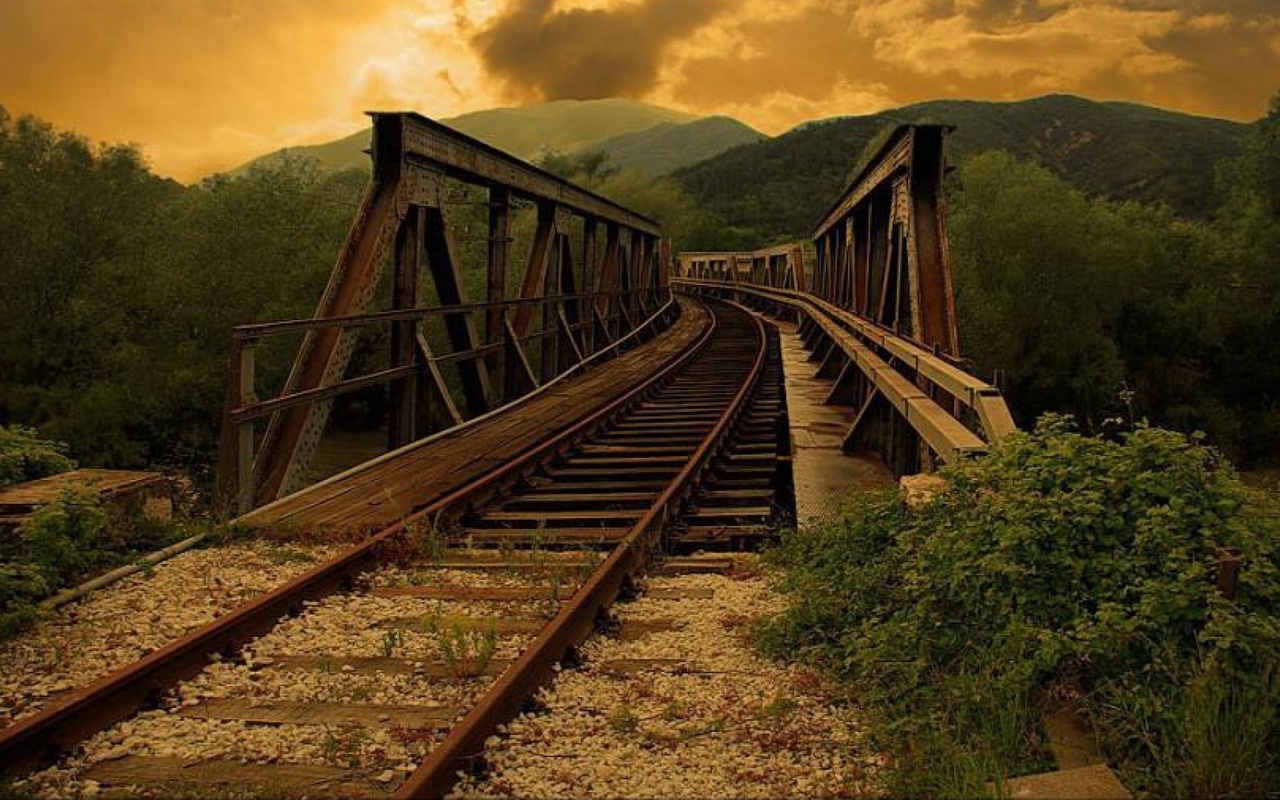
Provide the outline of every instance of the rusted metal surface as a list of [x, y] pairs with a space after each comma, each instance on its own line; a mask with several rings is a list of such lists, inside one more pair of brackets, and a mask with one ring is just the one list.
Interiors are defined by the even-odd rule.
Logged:
[[830, 397], [858, 410], [843, 440], [846, 451], [865, 447], [879, 453], [896, 476], [931, 470], [940, 462], [950, 462], [981, 452], [1016, 428], [999, 390], [967, 373], [961, 365], [943, 192], [947, 127], [932, 125], [903, 125], [894, 132], [825, 215], [813, 233], [816, 254], [811, 282], [780, 286], [779, 271], [744, 253], [682, 253], [677, 286], [709, 296], [739, 299], [795, 322], [821, 378], [835, 380]]
[[677, 274], [684, 278], [720, 280], [804, 291], [806, 287], [805, 257], [803, 248], [798, 242], [749, 252], [681, 252], [677, 259]]
[[881, 455], [896, 476], [932, 469], [933, 462], [950, 463], [986, 451], [987, 443], [997, 441], [1016, 429], [999, 390], [962, 370], [941, 357], [810, 294], [737, 284], [679, 279], [674, 285], [695, 294], [734, 298], [786, 318], [800, 317], [800, 335], [822, 370], [837, 381], [832, 393], [840, 395], [844, 402], [861, 409], [845, 438], [848, 451], [863, 445]]
[[[310, 326], [289, 326], [305, 333], [288, 378], [270, 415], [264, 430], [255, 435], [252, 420], [225, 418], [219, 465], [219, 498], [238, 513], [301, 488], [308, 459], [325, 427], [334, 398], [345, 391], [390, 383], [390, 445], [411, 442], [465, 416], [477, 416], [533, 387], [523, 378], [530, 361], [539, 380], [549, 379], [631, 330], [666, 300], [666, 264], [658, 260], [660, 229], [656, 222], [418, 114], [373, 114], [373, 178]], [[393, 309], [414, 309], [428, 287], [447, 310], [434, 319], [442, 322], [451, 352], [432, 355], [420, 328], [427, 317], [407, 315], [379, 320], [392, 326], [391, 367], [376, 374], [343, 380], [359, 335], [354, 325], [331, 324], [334, 320], [366, 316], [386, 261], [395, 262]], [[489, 207], [484, 305], [468, 303], [448, 192], [460, 185], [486, 196]], [[517, 299], [525, 302], [505, 307], [513, 202], [536, 204], [540, 223]], [[234, 353], [227, 408], [242, 409], [253, 401], [252, 337], [240, 333]], [[594, 238], [601, 224], [608, 229], [606, 252], [599, 269]], [[572, 229], [580, 223], [586, 232], [581, 249], [570, 241]], [[417, 285], [419, 273], [430, 277], [430, 287]]]
[[950, 128], [934, 125], [905, 125], [898, 128], [826, 214], [813, 233], [817, 254], [812, 293], [844, 309], [849, 310], [927, 348], [955, 358], [960, 355], [942, 188], [945, 140]]
[[[679, 470], [664, 486], [615, 549], [517, 661], [489, 689], [480, 700], [431, 752], [427, 759], [396, 792], [398, 798], [442, 798], [456, 782], [459, 769], [482, 752], [485, 740], [502, 724], [517, 716], [528, 697], [553, 677], [555, 664], [574, 646], [584, 640], [594, 628], [598, 614], [614, 600], [627, 577], [640, 569], [658, 543], [662, 530], [718, 456], [729, 444], [727, 436], [745, 409], [762, 371], [766, 356], [764, 329], [758, 319], [735, 311], [749, 321], [755, 337], [755, 357], [744, 373], [739, 365], [708, 348], [710, 356], [721, 356], [700, 382], [707, 393], [717, 384], [709, 378], [714, 374], [721, 384], [729, 380], [738, 387], [728, 405], [719, 413], [709, 431], [703, 433], [691, 455], [678, 457]], [[741, 332], [719, 337], [721, 352], [742, 345]], [[627, 471], [614, 467], [613, 474], [625, 476]], [[686, 402], [699, 396], [695, 393], [685, 395]]]

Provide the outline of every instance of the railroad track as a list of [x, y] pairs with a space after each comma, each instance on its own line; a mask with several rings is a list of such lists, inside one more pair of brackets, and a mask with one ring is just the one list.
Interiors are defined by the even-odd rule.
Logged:
[[[0, 764], [29, 771], [89, 740], [85, 747], [35, 777], [35, 787], [153, 786], [193, 793], [248, 787], [286, 794], [390, 794], [430, 798], [447, 792], [499, 725], [516, 716], [592, 631], [616, 597], [661, 548], [666, 531], [674, 548], [739, 547], [758, 542], [788, 510], [788, 493], [776, 491], [787, 471], [785, 417], [775, 336], [755, 317], [735, 305], [714, 302], [712, 325], [689, 349], [628, 396], [617, 399], [536, 448], [261, 599], [77, 693], [73, 700], [0, 731]], [[640, 629], [616, 633], [643, 637]]]

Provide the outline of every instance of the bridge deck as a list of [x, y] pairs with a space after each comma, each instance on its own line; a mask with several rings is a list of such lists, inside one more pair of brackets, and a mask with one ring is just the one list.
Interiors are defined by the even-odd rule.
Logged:
[[356, 529], [387, 525], [506, 461], [529, 446], [562, 429], [646, 379], [660, 365], [686, 347], [709, 323], [709, 314], [697, 304], [681, 300], [682, 314], [669, 330], [639, 347], [524, 401], [517, 406], [461, 430], [449, 431], [431, 440], [410, 445], [374, 461], [355, 468], [243, 516], [241, 522], [256, 528], [318, 529], [331, 528]]
[[858, 489], [888, 488], [895, 485], [893, 475], [876, 454], [861, 452], [846, 455], [842, 450], [843, 439], [857, 413], [857, 408], [825, 403], [834, 381], [817, 377], [818, 364], [809, 360], [809, 355], [791, 323], [779, 324], [792, 444], [796, 510], [799, 523], [814, 523], [834, 513], [843, 497]]

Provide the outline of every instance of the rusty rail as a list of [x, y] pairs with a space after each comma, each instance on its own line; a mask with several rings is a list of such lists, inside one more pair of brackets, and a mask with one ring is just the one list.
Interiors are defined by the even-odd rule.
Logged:
[[0, 765], [9, 770], [22, 770], [44, 762], [134, 712], [169, 688], [201, 672], [214, 653], [228, 654], [275, 626], [281, 617], [297, 613], [305, 602], [329, 594], [348, 584], [351, 578], [376, 564], [379, 550], [416, 524], [436, 521], [444, 512], [487, 497], [529, 469], [560, 454], [597, 426], [664, 382], [706, 346], [713, 332], [709, 326], [698, 339], [631, 391], [615, 399], [513, 459], [458, 488], [338, 556], [153, 653], [75, 692], [68, 700], [0, 731]]
[[603, 563], [511, 667], [489, 688], [480, 700], [431, 752], [426, 760], [397, 791], [396, 798], [441, 798], [455, 785], [459, 768], [483, 750], [485, 740], [502, 724], [517, 716], [526, 698], [554, 676], [554, 666], [573, 647], [585, 640], [595, 626], [598, 614], [614, 600], [627, 577], [639, 570], [656, 544], [666, 522], [676, 512], [726, 443], [726, 434], [731, 431], [759, 379], [766, 355], [763, 322], [752, 316], [758, 344], [755, 360], [747, 371], [735, 395], [686, 464]]

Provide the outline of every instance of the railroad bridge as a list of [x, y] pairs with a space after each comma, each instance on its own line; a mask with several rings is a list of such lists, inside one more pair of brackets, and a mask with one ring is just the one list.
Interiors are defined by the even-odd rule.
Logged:
[[[656, 221], [422, 116], [403, 113], [373, 114], [372, 178], [312, 319], [246, 325], [235, 330], [218, 480], [219, 499], [236, 524], [258, 530], [342, 533], [353, 542], [340, 556], [0, 734], [0, 758], [11, 764], [37, 763], [133, 713], [157, 693], [200, 672], [214, 655], [233, 652], [318, 598], [343, 590], [391, 556], [478, 571], [499, 564], [484, 552], [551, 551], [585, 566], [559, 595], [554, 613], [529, 627], [535, 637], [454, 720], [417, 769], [395, 788], [400, 796], [440, 796], [500, 724], [512, 718], [656, 556], [755, 547], [785, 527], [826, 513], [832, 497], [977, 456], [1015, 428], [999, 391], [965, 369], [956, 322], [942, 189], [946, 127], [904, 125], [893, 134], [817, 224], [811, 240], [749, 252], [677, 252]], [[386, 452], [319, 479], [311, 468], [337, 404], [371, 393], [386, 402]], [[258, 374], [256, 353], [295, 353], [288, 374]], [[456, 589], [469, 599], [523, 598], [520, 587], [500, 591], [481, 585]], [[422, 587], [405, 587], [397, 597], [449, 597]], [[705, 554], [682, 562], [689, 570], [715, 563]]]

